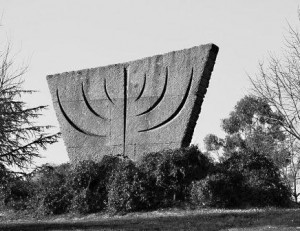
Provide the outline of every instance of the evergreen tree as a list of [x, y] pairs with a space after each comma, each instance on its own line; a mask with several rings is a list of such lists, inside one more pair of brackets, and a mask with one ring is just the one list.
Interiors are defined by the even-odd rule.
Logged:
[[47, 106], [28, 107], [22, 99], [22, 95], [34, 93], [34, 91], [22, 89], [23, 77], [27, 69], [26, 67], [17, 68], [14, 64], [9, 45], [5, 50], [0, 51], [0, 163], [10, 166], [13, 165], [22, 168], [32, 163], [34, 157], [40, 157], [39, 152], [40, 148], [45, 149], [47, 144], [51, 144], [57, 141], [60, 134], [50, 134], [47, 132], [52, 126], [41, 126], [36, 124], [36, 119], [40, 116], [42, 112]]

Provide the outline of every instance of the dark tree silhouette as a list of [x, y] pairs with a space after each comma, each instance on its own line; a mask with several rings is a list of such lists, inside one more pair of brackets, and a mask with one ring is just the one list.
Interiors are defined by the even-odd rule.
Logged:
[[28, 107], [22, 99], [22, 95], [34, 93], [34, 91], [22, 89], [23, 77], [28, 67], [18, 67], [14, 64], [11, 50], [9, 44], [5, 50], [0, 51], [0, 162], [8, 166], [16, 166], [20, 168], [23, 168], [31, 164], [34, 157], [40, 157], [39, 150], [41, 148], [45, 149], [47, 144], [51, 144], [57, 141], [60, 135], [59, 133], [55, 134], [50, 134], [47, 132], [52, 126], [41, 126], [36, 124], [36, 119], [40, 116], [42, 112], [47, 106]]

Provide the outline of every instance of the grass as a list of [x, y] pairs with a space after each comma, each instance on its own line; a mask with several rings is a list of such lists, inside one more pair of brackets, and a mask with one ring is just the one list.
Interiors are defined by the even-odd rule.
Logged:
[[0, 230], [16, 230], [20, 231], [25, 230], [100, 230], [203, 230], [207, 231], [218, 230], [230, 230], [234, 231], [239, 230], [300, 230], [300, 209], [282, 209], [271, 208], [267, 209], [228, 210], [216, 209], [199, 209], [191, 210], [175, 209], [161, 210], [149, 212], [131, 213], [122, 216], [118, 215], [112, 216], [102, 213], [92, 214], [84, 216], [82, 215], [69, 214], [58, 216], [50, 216], [40, 219], [29, 217], [22, 217], [10, 212], [0, 217]]

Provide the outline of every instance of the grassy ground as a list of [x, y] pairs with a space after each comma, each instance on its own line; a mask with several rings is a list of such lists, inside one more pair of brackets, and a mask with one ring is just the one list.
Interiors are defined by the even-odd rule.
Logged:
[[261, 231], [268, 230], [280, 230], [285, 231], [300, 230], [300, 209], [260, 209], [238, 210], [201, 209], [196, 210], [169, 209], [171, 210], [163, 210], [141, 213], [132, 213], [121, 216], [111, 216], [99, 213], [85, 216], [70, 214], [59, 216], [46, 217], [42, 219], [32, 218], [28, 217], [22, 218], [15, 214], [9, 213], [3, 214], [0, 218], [0, 230], [16, 230], [20, 231], [25, 230], [99, 230], [203, 230], [207, 231], [218, 230], [228, 230], [235, 231], [242, 230], [246, 231], [251, 230]]

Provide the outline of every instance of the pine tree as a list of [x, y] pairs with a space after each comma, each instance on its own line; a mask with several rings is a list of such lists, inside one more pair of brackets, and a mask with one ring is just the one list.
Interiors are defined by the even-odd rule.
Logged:
[[24, 74], [26, 73], [27, 67], [15, 67], [11, 53], [10, 45], [4, 50], [0, 52], [0, 162], [8, 166], [16, 166], [22, 169], [32, 163], [35, 157], [40, 157], [39, 152], [41, 148], [45, 149], [47, 144], [51, 144], [56, 142], [60, 135], [59, 133], [55, 134], [49, 134], [48, 132], [51, 126], [43, 126], [37, 125], [36, 120], [47, 106], [27, 107], [27, 105], [22, 99], [22, 95], [34, 93], [36, 91], [22, 89], [23, 79]]

